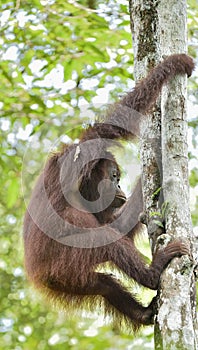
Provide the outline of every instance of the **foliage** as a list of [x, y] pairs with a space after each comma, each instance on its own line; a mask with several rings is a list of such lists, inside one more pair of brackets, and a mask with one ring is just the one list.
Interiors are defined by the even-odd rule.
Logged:
[[[36, 0], [14, 1], [2, 0], [0, 20], [1, 26], [0, 73], [1, 77], [0, 92], [1, 96], [0, 109], [0, 167], [1, 177], [0, 224], [1, 228], [0, 243], [1, 256], [0, 260], [1, 306], [0, 331], [2, 335], [0, 342], [0, 349], [48, 349], [56, 346], [57, 349], [130, 349], [149, 348], [152, 341], [152, 329], [146, 329], [141, 337], [121, 336], [109, 327], [103, 324], [97, 314], [84, 318], [74, 319], [52, 310], [31, 288], [25, 278], [23, 269], [22, 220], [25, 209], [25, 202], [29, 197], [32, 186], [49, 151], [55, 150], [60, 142], [69, 142], [78, 138], [82, 125], [93, 120], [94, 111], [101, 111], [104, 104], [109, 102], [132, 87], [133, 59], [127, 0], [85, 1]], [[191, 173], [190, 180], [195, 192], [193, 208], [193, 222], [198, 226], [197, 175], [196, 151], [197, 145], [197, 109], [194, 114], [193, 104], [198, 99], [194, 92], [197, 88], [197, 81], [192, 79], [190, 84], [190, 98], [193, 115], [190, 121], [191, 143], [189, 156]], [[191, 54], [196, 56], [198, 14], [195, 0], [189, 0], [189, 33]]]

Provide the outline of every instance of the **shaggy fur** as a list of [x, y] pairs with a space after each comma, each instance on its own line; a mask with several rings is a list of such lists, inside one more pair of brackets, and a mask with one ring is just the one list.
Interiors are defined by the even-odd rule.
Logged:
[[[138, 216], [142, 210], [142, 199], [141, 184], [139, 180], [136, 187], [126, 204], [117, 209], [112, 205], [101, 211], [92, 213], [76, 194], [79, 190], [81, 194], [89, 203], [99, 198], [98, 185], [102, 179], [110, 179], [109, 169], [115, 168], [119, 179], [119, 168], [112, 154], [107, 150], [114, 140], [125, 139], [130, 139], [139, 134], [140, 113], [146, 113], [152, 108], [161, 90], [162, 86], [177, 75], [191, 75], [194, 65], [193, 60], [185, 54], [177, 54], [167, 58], [149, 73], [147, 77], [138, 83], [135, 88], [110, 109], [103, 123], [96, 123], [84, 132], [78, 145], [66, 146], [58, 153], [52, 156], [48, 161], [35, 187], [24, 221], [25, 267], [29, 278], [37, 288], [43, 291], [53, 300], [59, 301], [62, 307], [71, 309], [85, 307], [92, 309], [99, 305], [103, 305], [105, 312], [113, 316], [117, 322], [124, 320], [128, 322], [136, 329], [141, 325], [153, 323], [154, 301], [147, 307], [142, 306], [135, 298], [113, 275], [96, 272], [97, 267], [100, 263], [109, 262], [120, 271], [140, 284], [151, 289], [157, 289], [161, 273], [173, 257], [188, 254], [188, 250], [184, 243], [177, 241], [169, 243], [165, 249], [157, 251], [149, 268], [145, 263], [134, 245], [134, 236], [137, 231]], [[80, 207], [72, 205], [67, 198], [74, 200]], [[64, 228], [60, 223], [58, 218], [63, 218]], [[101, 238], [100, 244], [97, 243], [98, 237]], [[47, 194], [47, 201], [44, 199]]]

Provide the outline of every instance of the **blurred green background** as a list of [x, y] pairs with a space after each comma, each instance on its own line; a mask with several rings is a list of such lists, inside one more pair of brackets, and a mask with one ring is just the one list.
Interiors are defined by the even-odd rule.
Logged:
[[[134, 86], [133, 75], [133, 56], [127, 0], [92, 1], [28, 0], [6, 1], [2, 0], [0, 18], [1, 31], [0, 40], [0, 165], [1, 178], [0, 203], [0, 293], [1, 297], [0, 318], [0, 349], [18, 350], [71, 349], [75, 350], [84, 349], [88, 350], [107, 349], [153, 349], [153, 327], [147, 327], [135, 337], [131, 334], [121, 333], [104, 320], [101, 311], [97, 310], [92, 314], [77, 315], [73, 317], [54, 308], [50, 305], [29, 285], [24, 274], [23, 261], [22, 223], [27, 201], [36, 178], [42, 168], [49, 152], [56, 150], [60, 142], [69, 142], [77, 140], [83, 124], [93, 120], [94, 111], [101, 110], [101, 106], [113, 101]], [[198, 108], [198, 83], [196, 71], [189, 83], [189, 158], [192, 218], [195, 232], [198, 236]], [[189, 53], [196, 59], [198, 43], [198, 9], [196, 0], [190, 0], [188, 4]], [[118, 151], [117, 156], [123, 168], [123, 174], [127, 177], [127, 167], [132, 158], [137, 159], [138, 152], [136, 146], [126, 145], [127, 152]], [[144, 302], [148, 302], [152, 296], [151, 292], [134, 286], [135, 291], [141, 294]], [[130, 192], [129, 179], [123, 182], [124, 191]], [[144, 241], [141, 246], [144, 252], [149, 252], [148, 242]]]

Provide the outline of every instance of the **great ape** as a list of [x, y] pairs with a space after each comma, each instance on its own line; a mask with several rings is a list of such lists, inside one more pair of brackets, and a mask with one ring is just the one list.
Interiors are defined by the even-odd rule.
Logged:
[[52, 155], [39, 178], [33, 193], [24, 221], [25, 267], [29, 277], [36, 287], [42, 290], [51, 298], [59, 301], [65, 307], [95, 307], [95, 302], [103, 305], [106, 311], [118, 320], [124, 319], [130, 322], [135, 330], [141, 325], [151, 324], [153, 320], [153, 302], [147, 307], [142, 306], [111, 274], [96, 272], [98, 264], [105, 262], [109, 262], [140, 284], [151, 289], [157, 290], [161, 273], [172, 258], [189, 253], [188, 248], [181, 241], [174, 241], [168, 244], [165, 249], [158, 250], [153, 257], [150, 267], [146, 266], [134, 244], [134, 236], [137, 231], [138, 216], [142, 210], [142, 196], [140, 180], [128, 201], [119, 186], [120, 170], [113, 156], [108, 150], [113, 140], [126, 139], [131, 139], [138, 129], [140, 113], [145, 114], [151, 109], [164, 84], [177, 75], [191, 75], [194, 65], [193, 60], [185, 54], [177, 54], [167, 58], [150, 72], [147, 77], [138, 83], [135, 88], [110, 109], [103, 123], [96, 123], [84, 132], [78, 145], [65, 146], [60, 152]]

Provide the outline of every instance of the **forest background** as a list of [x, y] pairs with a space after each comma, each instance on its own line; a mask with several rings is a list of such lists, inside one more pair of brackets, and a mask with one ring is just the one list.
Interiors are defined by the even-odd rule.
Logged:
[[[0, 349], [30, 350], [35, 348], [39, 350], [50, 349], [84, 349], [88, 350], [107, 349], [151, 349], [153, 345], [153, 327], [147, 327], [134, 338], [126, 333], [121, 334], [104, 320], [100, 309], [92, 314], [85, 314], [73, 317], [53, 308], [32, 288], [26, 280], [23, 265], [22, 221], [25, 210], [35, 179], [41, 170], [49, 152], [55, 151], [60, 143], [76, 141], [83, 126], [92, 121], [97, 112], [117, 99], [134, 86], [133, 67], [133, 52], [127, 0], [91, 1], [71, 1], [63, 2], [59, 0], [7, 1], [2, 0], [1, 4], [0, 23], [1, 27], [0, 46], [0, 170], [1, 174], [0, 205], [0, 296], [1, 300], [0, 321]], [[194, 233], [198, 235], [198, 88], [197, 69], [188, 83], [189, 157], [191, 205]], [[198, 9], [196, 0], [188, 0], [188, 24], [189, 54], [197, 60], [198, 50]], [[122, 186], [126, 193], [130, 193], [130, 182], [127, 176], [132, 158], [138, 161], [138, 148], [127, 144], [125, 151], [119, 150], [116, 155], [123, 169]], [[147, 302], [152, 298], [152, 294], [146, 290], [141, 290], [143, 301]], [[147, 253], [150, 249], [146, 240], [141, 245], [142, 251]], [[141, 289], [135, 285], [135, 291], [139, 293]]]

